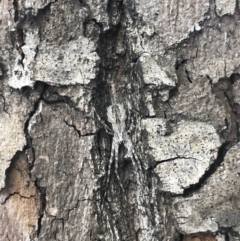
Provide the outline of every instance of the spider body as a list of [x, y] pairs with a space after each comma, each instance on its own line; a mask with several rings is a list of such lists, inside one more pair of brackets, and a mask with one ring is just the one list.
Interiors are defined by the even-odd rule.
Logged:
[[119, 104], [115, 104], [117, 105], [112, 105], [107, 108], [107, 112], [108, 120], [112, 125], [113, 139], [114, 137], [115, 141], [119, 143], [119, 144], [123, 142], [126, 137], [125, 138], [126, 128], [125, 121], [127, 117], [126, 116], [125, 109], [124, 111], [123, 105]]
[[[107, 172], [107, 179], [106, 181], [107, 187], [109, 186], [111, 170], [111, 167], [114, 160], [115, 166], [114, 171], [117, 178], [119, 182], [119, 185], [124, 193], [124, 189], [120, 180], [119, 174], [118, 174], [119, 152], [119, 148], [122, 143], [126, 149], [128, 153], [128, 155], [131, 159], [135, 170], [136, 170], [140, 169], [138, 168], [141, 167], [140, 162], [135, 152], [134, 147], [127, 130], [126, 123], [127, 117], [126, 112], [123, 105], [121, 104], [113, 104], [107, 108], [107, 114], [108, 120], [111, 124], [112, 125], [112, 129], [107, 126], [98, 116], [98, 118], [101, 122], [109, 134], [113, 135], [112, 142], [110, 158], [109, 160]], [[137, 171], [137, 175], [138, 175], [138, 171]]]

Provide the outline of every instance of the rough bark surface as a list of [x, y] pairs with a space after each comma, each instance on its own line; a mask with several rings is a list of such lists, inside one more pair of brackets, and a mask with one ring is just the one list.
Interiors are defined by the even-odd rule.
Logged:
[[229, 0], [88, 0], [0, 0], [0, 222], [0, 241], [25, 241], [101, 241], [234, 241], [240, 240], [240, 151], [239, 136], [240, 106], [240, 16], [239, 1]]

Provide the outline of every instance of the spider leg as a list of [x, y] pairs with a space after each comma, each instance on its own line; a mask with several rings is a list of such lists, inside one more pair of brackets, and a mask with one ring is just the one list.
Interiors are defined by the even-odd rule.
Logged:
[[136, 164], [134, 160], [136, 160], [137, 164], [137, 166], [140, 170], [142, 166], [140, 161], [136, 153], [133, 145], [131, 140], [127, 134], [125, 138], [124, 144], [128, 151], [129, 156], [130, 154], [131, 159], [135, 159], [132, 161], [134, 161], [134, 165]]
[[117, 143], [115, 146], [115, 169], [114, 171], [117, 178], [120, 186], [123, 193], [125, 193], [125, 191], [121, 182], [118, 172], [118, 158], [119, 150], [119, 146]]
[[[143, 180], [140, 178], [141, 177], [141, 173], [142, 167], [139, 159], [134, 149], [134, 147], [132, 143], [132, 142], [128, 136], [127, 135], [124, 141], [124, 145], [127, 149], [128, 150], [128, 154], [129, 154], [132, 161], [133, 166], [136, 171], [136, 174], [139, 181]], [[140, 173], [140, 177], [139, 177], [139, 173]]]
[[129, 108], [129, 113], [127, 117], [127, 122], [126, 127], [127, 133], [131, 133], [131, 132], [133, 128], [134, 127], [130, 124], [132, 123], [131, 111]]
[[115, 149], [115, 141], [113, 137], [113, 142], [112, 144], [110, 157], [108, 165], [107, 175], [106, 184], [106, 189], [104, 195], [104, 200], [105, 200], [108, 188], [109, 188], [110, 178], [111, 171], [111, 167], [113, 160]]
[[[126, 129], [129, 130], [131, 125], [130, 126], [131, 122], [131, 113], [128, 107], [129, 112], [127, 116], [127, 118]], [[128, 130], [127, 132], [129, 132]]]
[[132, 114], [133, 110], [132, 112], [132, 108], [129, 102], [128, 104], [128, 109], [127, 122], [126, 127], [127, 133], [131, 133], [134, 127], [135, 126], [131, 124], [134, 123], [133, 120]]
[[98, 120], [103, 126], [108, 134], [113, 135], [114, 134], [110, 127], [103, 121], [102, 120], [98, 114], [97, 113], [95, 109], [94, 108], [94, 112]]
[[133, 146], [132, 152], [133, 156], [137, 162], [138, 165], [141, 170], [142, 168], [142, 166], [137, 154], [136, 153], [136, 152]]

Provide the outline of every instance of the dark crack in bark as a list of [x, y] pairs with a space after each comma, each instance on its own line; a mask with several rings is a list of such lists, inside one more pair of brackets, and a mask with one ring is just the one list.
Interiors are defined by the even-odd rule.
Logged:
[[84, 135], [81, 134], [80, 130], [78, 130], [76, 126], [74, 124], [70, 124], [66, 121], [64, 119], [64, 123], [68, 126], [74, 129], [77, 133], [79, 137], [88, 136], [92, 136], [97, 134], [95, 133], [87, 133]]
[[1, 99], [2, 97], [3, 103], [3, 108], [4, 112], [10, 116], [11, 116], [9, 112], [7, 111], [6, 106], [6, 100], [3, 94], [0, 94]]
[[188, 157], [190, 158], [182, 156], [178, 156], [176, 157], [175, 157], [159, 161], [157, 161], [153, 167], [153, 168], [157, 168], [155, 167], [162, 164], [162, 163], [169, 162], [175, 160], [181, 159], [192, 160], [196, 160], [196, 158], [194, 158]]
[[22, 49], [22, 46], [25, 45], [24, 38], [24, 33], [22, 28], [19, 28], [16, 30], [17, 34], [17, 48], [18, 52], [21, 56], [21, 61], [20, 61], [23, 68], [24, 70], [24, 65], [23, 61], [25, 57], [25, 55]]
[[[36, 86], [36, 88], [39, 92], [39, 96], [35, 102], [33, 103], [33, 107], [31, 113], [30, 111], [29, 116], [25, 123], [24, 128], [24, 132], [26, 137], [27, 143], [25, 147], [23, 149], [25, 152], [28, 149], [33, 147], [32, 144], [32, 140], [28, 131], [29, 123], [32, 117], [34, 116], [38, 109], [40, 104], [43, 99], [43, 96], [45, 91], [47, 87], [47, 85], [41, 83], [37, 83]], [[31, 166], [30, 170], [30, 172], [32, 168]]]
[[182, 196], [184, 197], [188, 197], [192, 195], [200, 189], [206, 182], [209, 178], [209, 177], [213, 175], [219, 167], [223, 163], [224, 159], [225, 156], [227, 152], [233, 144], [228, 142], [226, 142], [219, 148], [218, 152], [218, 156], [217, 157], [209, 167], [208, 169], [201, 178], [200, 178], [198, 183], [194, 184], [189, 187], [185, 189]]
[[37, 193], [36, 195], [26, 196], [21, 195], [19, 192], [13, 192], [15, 193], [11, 193], [5, 198], [3, 202], [1, 202], [1, 205], [7, 204], [5, 203], [13, 196], [18, 195], [22, 198], [25, 199], [29, 199], [33, 198], [37, 196]]
[[44, 216], [46, 206], [47, 202], [46, 197], [46, 189], [45, 187], [41, 187], [38, 183], [38, 179], [35, 180], [35, 185], [38, 190], [40, 193], [40, 202], [41, 206], [40, 208], [40, 212], [37, 224], [38, 224], [37, 233], [36, 231], [36, 236], [39, 237], [41, 231], [42, 225], [42, 220]]
[[[32, 156], [31, 164], [29, 164], [29, 175], [31, 179], [31, 172], [34, 166], [35, 160], [35, 150], [33, 145], [32, 144], [32, 139], [28, 131], [29, 124], [31, 119], [35, 114], [36, 113], [43, 98], [44, 93], [47, 87], [46, 85], [41, 83], [37, 83], [36, 86], [36, 88], [39, 92], [39, 96], [38, 98], [33, 105], [33, 108], [29, 115], [29, 116], [26, 122], [25, 121], [24, 132], [26, 137], [27, 143], [23, 150], [24, 151], [26, 152], [29, 148], [30, 150], [31, 148]], [[45, 209], [46, 205], [46, 195], [45, 188], [40, 186], [39, 187], [38, 181], [36, 178], [34, 182], [35, 183], [35, 187], [36, 187], [40, 194], [40, 206], [41, 204], [40, 211], [38, 221], [37, 223], [38, 227], [36, 233], [37, 237], [39, 236], [41, 229], [41, 225], [44, 214]]]
[[14, 14], [14, 21], [17, 22], [18, 22], [19, 18], [19, 0], [13, 0]]

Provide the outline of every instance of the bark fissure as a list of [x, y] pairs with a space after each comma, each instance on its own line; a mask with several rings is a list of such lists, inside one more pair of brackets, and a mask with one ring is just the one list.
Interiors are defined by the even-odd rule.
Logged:
[[36, 234], [38, 238], [40, 234], [41, 233], [42, 225], [42, 221], [44, 217], [46, 207], [47, 203], [46, 196], [46, 189], [45, 187], [41, 187], [38, 183], [38, 179], [35, 179], [35, 185], [37, 189], [40, 193], [40, 205], [41, 203], [40, 211], [37, 223], [37, 229]]
[[14, 14], [14, 21], [17, 22], [18, 22], [19, 18], [19, 0], [13, 0]]
[[5, 95], [0, 94], [1, 99], [2, 97], [3, 103], [3, 108], [4, 112], [10, 116], [12, 115], [7, 111], [6, 106], [6, 100], [4, 96]]
[[17, 34], [17, 38], [18, 42], [17, 49], [20, 55], [21, 55], [21, 59], [20, 62], [24, 70], [24, 65], [23, 61], [25, 57], [25, 55], [22, 49], [22, 46], [25, 45], [24, 40], [24, 36], [23, 29], [21, 28], [19, 28], [16, 30]]
[[218, 151], [218, 155], [216, 159], [215, 159], [201, 178], [200, 178], [198, 183], [192, 185], [184, 190], [183, 196], [186, 197], [188, 197], [192, 195], [200, 189], [207, 181], [217, 170], [221, 165], [224, 161], [224, 158], [227, 152], [233, 144], [234, 143], [225, 142], [227, 143], [222, 144]]
[[74, 124], [70, 124], [65, 120], [64, 119], [64, 123], [68, 126], [74, 129], [77, 133], [79, 137], [89, 136], [93, 136], [97, 134], [95, 133], [87, 133], [83, 135], [81, 134], [80, 130], [78, 130], [76, 126]]
[[[29, 114], [29, 116], [25, 123], [24, 128], [24, 132], [26, 137], [27, 143], [25, 147], [23, 149], [24, 151], [28, 149], [33, 147], [32, 144], [32, 140], [30, 135], [28, 131], [29, 125], [31, 119], [35, 114], [39, 108], [39, 106], [42, 100], [43, 100], [43, 96], [46, 88], [46, 85], [43, 84], [43, 86], [41, 83], [40, 88], [41, 89], [40, 91], [38, 99], [34, 102], [32, 111]], [[31, 172], [31, 167], [30, 170]]]
[[80, 138], [82, 136], [80, 131], [77, 129], [75, 125], [71, 124], [70, 124], [66, 121], [64, 121], [66, 125], [74, 129], [74, 132], [75, 130]]
[[[33, 178], [31, 172], [34, 167], [36, 157], [35, 155], [35, 151], [34, 147], [32, 143], [32, 138], [30, 135], [28, 130], [31, 119], [36, 113], [38, 111], [39, 107], [40, 104], [43, 99], [43, 96], [46, 90], [47, 86], [44, 84], [39, 84], [36, 89], [40, 89], [39, 97], [38, 98], [33, 105], [33, 108], [29, 115], [28, 119], [26, 120], [24, 128], [24, 132], [26, 137], [27, 143], [23, 150], [26, 152], [30, 148], [32, 152], [32, 159], [30, 164], [29, 165], [29, 175], [31, 179]], [[44, 213], [46, 205], [46, 197], [45, 188], [39, 186], [37, 178], [36, 180], [35, 178], [34, 183], [36, 188], [39, 192], [40, 194], [40, 208], [39, 215], [37, 223], [37, 229], [36, 233], [37, 237], [40, 235], [42, 224], [42, 220], [44, 216]]]
[[16, 195], [20, 196], [20, 197], [25, 199], [29, 199], [33, 198], [37, 196], [37, 193], [36, 195], [24, 196], [22, 195], [18, 192], [13, 192], [15, 193], [11, 193], [5, 198], [3, 202], [1, 202], [1, 205], [7, 204], [5, 203], [12, 197]]
[[58, 2], [58, 0], [51, 0], [51, 2], [50, 2], [45, 6], [41, 9], [39, 9], [37, 13], [36, 18], [39, 18], [37, 17], [45, 14], [48, 12], [50, 12], [51, 6], [53, 4]]
[[156, 162], [153, 168], [156, 168], [157, 166], [163, 164], [161, 163], [170, 162], [176, 160], [182, 159], [191, 160], [198, 160], [196, 158], [190, 157], [180, 156], [176, 156], [178, 157], [175, 157], [159, 161]]

